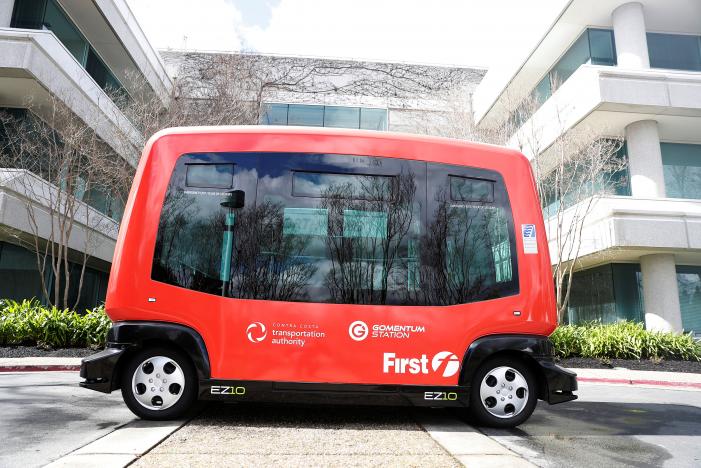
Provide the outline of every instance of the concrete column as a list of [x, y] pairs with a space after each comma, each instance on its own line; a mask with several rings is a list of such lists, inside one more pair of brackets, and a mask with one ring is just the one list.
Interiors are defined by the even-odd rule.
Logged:
[[646, 198], [661, 198], [665, 197], [664, 175], [657, 121], [652, 120], [644, 120], [629, 124], [625, 130], [625, 135], [629, 161], [629, 170], [632, 196]]
[[612, 12], [612, 19], [616, 50], [617, 54], [617, 66], [636, 69], [649, 68], [649, 60], [644, 13], [642, 4], [637, 2], [632, 2], [621, 5]]
[[8, 28], [10, 27], [12, 12], [13, 12], [14, 0], [0, 0], [0, 28]]
[[652, 254], [640, 257], [642, 277], [646, 328], [649, 330], [682, 332], [681, 314], [674, 256], [670, 254]]

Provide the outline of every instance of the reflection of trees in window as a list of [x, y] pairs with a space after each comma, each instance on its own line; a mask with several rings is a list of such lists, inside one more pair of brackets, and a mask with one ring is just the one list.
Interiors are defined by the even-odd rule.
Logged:
[[159, 234], [156, 246], [156, 255], [154, 259], [154, 278], [184, 287], [205, 292], [218, 293], [222, 290], [219, 278], [221, 234], [224, 227], [224, 211], [203, 210], [201, 198], [175, 190], [171, 190], [165, 200], [162, 214], [159, 224]]
[[[227, 210], [219, 205], [220, 197], [209, 195], [191, 195], [178, 190], [171, 190], [165, 200], [159, 227], [153, 275], [154, 279], [194, 290], [215, 294], [224, 294], [231, 297], [259, 299], [288, 300], [300, 300], [304, 298], [305, 287], [315, 270], [315, 266], [293, 261], [303, 253], [306, 243], [304, 238], [284, 236], [282, 232], [282, 206], [266, 203], [257, 207], [236, 210], [232, 217], [233, 225], [233, 245], [231, 263], [222, 258], [222, 244], [227, 241], [226, 222]], [[224, 271], [228, 262], [231, 271]]]
[[421, 243], [420, 295], [423, 303], [445, 305], [465, 303], [480, 299], [498, 298], [499, 283], [512, 281], [511, 252], [506, 221], [502, 208], [483, 204], [452, 204], [447, 200], [446, 189], [441, 189], [438, 193], [435, 212], [429, 222]]
[[409, 172], [393, 177], [356, 176], [354, 183], [331, 185], [323, 191], [320, 207], [328, 212], [328, 234], [326, 242], [332, 264], [324, 282], [333, 302], [357, 304], [384, 304], [388, 302], [406, 302], [407, 274], [409, 251], [406, 239], [416, 218], [414, 200], [416, 189], [414, 174]]
[[306, 291], [310, 279], [316, 270], [316, 266], [302, 260], [309, 245], [309, 239], [302, 236], [286, 235], [283, 228], [284, 212], [282, 205], [278, 203], [264, 202], [254, 209], [242, 210], [236, 222], [235, 236], [236, 242], [232, 264], [231, 297], [258, 299], [283, 300], [303, 300], [307, 298]]
[[665, 165], [664, 168], [666, 189], [668, 197], [685, 198], [691, 198], [696, 199], [701, 198], [701, 167], [682, 165]]

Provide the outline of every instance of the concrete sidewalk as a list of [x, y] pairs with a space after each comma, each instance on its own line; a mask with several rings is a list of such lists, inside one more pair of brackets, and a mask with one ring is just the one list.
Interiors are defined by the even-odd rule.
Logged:
[[274, 466], [299, 467], [315, 466], [373, 467], [453, 467], [468, 466], [491, 467], [502, 466], [535, 468], [532, 464], [487, 436], [445, 413], [438, 414], [432, 410], [383, 407], [270, 405], [256, 404], [237, 405], [211, 404], [205, 412], [138, 459], [132, 466], [140, 468], [148, 467], [233, 466], [267, 467]]
[[16, 372], [49, 371], [76, 371], [80, 370], [81, 358], [61, 357], [24, 357], [22, 358], [0, 358], [0, 372]]
[[621, 368], [616, 368], [612, 369], [569, 369], [577, 373], [577, 378], [579, 382], [630, 385], [654, 387], [663, 387], [684, 390], [701, 390], [701, 374], [689, 373], [633, 370]]

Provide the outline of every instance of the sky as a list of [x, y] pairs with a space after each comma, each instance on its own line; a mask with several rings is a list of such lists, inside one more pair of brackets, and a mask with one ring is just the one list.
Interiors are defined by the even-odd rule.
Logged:
[[489, 68], [507, 63], [533, 47], [556, 17], [567, 0], [274, 0], [127, 0], [148, 38], [157, 49], [175, 49], [221, 51], [249, 51], [262, 53], [481, 67]]

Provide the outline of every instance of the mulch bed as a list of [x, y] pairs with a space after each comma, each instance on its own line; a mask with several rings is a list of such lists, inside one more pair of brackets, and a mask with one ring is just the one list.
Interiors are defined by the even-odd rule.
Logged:
[[34, 346], [10, 346], [4, 347], [0, 346], [0, 358], [42, 357], [86, 357], [99, 351], [99, 350], [87, 348], [41, 348]]
[[[610, 369], [618, 367], [634, 370], [697, 373], [701, 373], [701, 362], [689, 361], [668, 361], [634, 360], [614, 359], [605, 361], [589, 358], [570, 358], [566, 359], [556, 359], [557, 364], [563, 367], [572, 368]], [[0, 347], [0, 358], [39, 357], [85, 357], [100, 351], [96, 349], [82, 348], [39, 348], [35, 346], [11, 346], [7, 347]]]
[[645, 360], [612, 359], [603, 361], [598, 359], [588, 358], [570, 358], [566, 359], [556, 359], [557, 364], [563, 367], [574, 368], [609, 369], [619, 367], [633, 370], [656, 371], [674, 372], [695, 373], [701, 373], [701, 362], [695, 361], [687, 361], [663, 360], [659, 361]]

